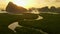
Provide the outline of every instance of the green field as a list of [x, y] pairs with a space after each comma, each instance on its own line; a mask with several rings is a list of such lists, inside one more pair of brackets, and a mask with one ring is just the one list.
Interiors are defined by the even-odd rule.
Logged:
[[[48, 33], [49, 34], [60, 34], [60, 14], [51, 14], [45, 13], [41, 13], [40, 16], [41, 16], [45, 19], [39, 20], [26, 21], [22, 20], [26, 17], [24, 17], [25, 15], [24, 16], [18, 15], [12, 15], [5, 13], [0, 13], [0, 24], [2, 29], [8, 28], [6, 27], [13, 22], [18, 21], [19, 23], [19, 25], [29, 28], [40, 29]], [[33, 17], [34, 20], [37, 16], [34, 16], [31, 14], [32, 15], [31, 19]], [[22, 28], [25, 29], [27, 28]], [[27, 14], [27, 16], [28, 16], [28, 15]], [[27, 31], [28, 31], [28, 30], [27, 29]], [[21, 32], [21, 31], [20, 30], [20, 32]], [[23, 31], [22, 30], [22, 32], [23, 32]], [[40, 33], [39, 32], [39, 34], [40, 34]]]

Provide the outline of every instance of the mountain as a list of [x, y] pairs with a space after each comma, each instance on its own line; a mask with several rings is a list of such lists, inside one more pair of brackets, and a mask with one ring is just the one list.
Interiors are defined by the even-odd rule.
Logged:
[[6, 8], [6, 11], [9, 13], [14, 14], [18, 14], [27, 12], [27, 9], [23, 8], [25, 7], [15, 5], [14, 3], [10, 2], [9, 2]]
[[55, 8], [57, 7], [53, 6], [52, 5], [49, 9], [48, 6], [44, 6], [46, 7], [38, 8], [38, 11], [47, 12], [53, 12], [60, 13], [60, 7]]

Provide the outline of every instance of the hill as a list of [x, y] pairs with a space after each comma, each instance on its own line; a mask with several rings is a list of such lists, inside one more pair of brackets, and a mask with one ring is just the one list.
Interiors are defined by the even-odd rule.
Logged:
[[9, 2], [6, 8], [6, 11], [11, 14], [18, 14], [27, 12], [27, 9], [23, 8], [25, 7], [19, 6], [18, 6], [12, 2]]

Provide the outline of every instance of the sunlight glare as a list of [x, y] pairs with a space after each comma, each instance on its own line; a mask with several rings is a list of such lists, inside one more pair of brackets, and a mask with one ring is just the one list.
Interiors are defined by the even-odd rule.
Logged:
[[17, 5], [20, 6], [21, 6], [27, 9], [28, 8], [29, 8], [28, 4], [29, 2], [25, 0], [13, 0], [12, 2]]

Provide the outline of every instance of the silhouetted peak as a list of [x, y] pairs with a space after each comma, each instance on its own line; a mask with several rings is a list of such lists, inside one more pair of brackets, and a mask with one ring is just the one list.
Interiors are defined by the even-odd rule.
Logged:
[[11, 2], [9, 2], [6, 8], [6, 11], [9, 13], [18, 14], [22, 13], [27, 12], [27, 8], [26, 10], [25, 8], [21, 6], [17, 6], [17, 5]]
[[53, 6], [52, 5], [50, 9], [55, 9], [57, 8]]

